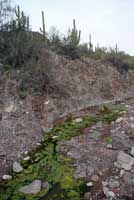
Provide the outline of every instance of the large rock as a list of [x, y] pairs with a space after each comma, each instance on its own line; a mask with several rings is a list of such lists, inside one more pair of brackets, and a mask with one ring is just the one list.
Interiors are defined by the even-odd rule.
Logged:
[[118, 154], [117, 160], [116, 167], [121, 168], [128, 171], [131, 170], [134, 163], [134, 158], [127, 154], [122, 151], [121, 150]]
[[38, 194], [41, 190], [41, 181], [40, 180], [36, 180], [34, 181], [30, 184], [22, 187], [19, 189], [19, 191], [25, 194]]
[[19, 164], [21, 163], [15, 162], [13, 164], [13, 171], [17, 173], [21, 173], [19, 172], [23, 171], [23, 167]]

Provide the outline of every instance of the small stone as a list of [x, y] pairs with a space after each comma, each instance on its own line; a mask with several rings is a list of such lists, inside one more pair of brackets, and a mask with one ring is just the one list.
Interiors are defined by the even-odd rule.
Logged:
[[122, 168], [120, 172], [120, 176], [121, 178], [124, 174], [125, 172]]
[[47, 105], [51, 102], [49, 100], [44, 103], [46, 105]]
[[108, 197], [112, 198], [113, 200], [115, 197], [115, 195], [113, 191], [108, 191], [107, 196]]
[[28, 153], [28, 151], [25, 151], [24, 154], [27, 155]]
[[134, 187], [134, 177], [132, 180], [132, 184]]
[[134, 124], [131, 124], [131, 128], [133, 129], [134, 128]]
[[110, 149], [114, 148], [113, 147], [112, 144], [107, 144], [107, 148]]
[[30, 156], [28, 156], [22, 159], [25, 161], [29, 161], [30, 160]]
[[2, 179], [5, 180], [11, 180], [12, 178], [12, 176], [10, 175], [3, 175]]
[[133, 157], [134, 155], [134, 147], [133, 146], [130, 153]]
[[42, 185], [42, 189], [49, 189], [49, 185], [50, 186], [48, 182], [46, 181], [47, 182], [43, 182]]
[[78, 123], [82, 122], [84, 120], [81, 118], [77, 118], [73, 120], [73, 122]]
[[23, 171], [23, 167], [19, 164], [21, 163], [15, 162], [13, 164], [13, 171], [19, 173], [22, 171]]
[[117, 123], [119, 123], [123, 121], [123, 118], [121, 117], [117, 119], [116, 122]]
[[84, 198], [85, 200], [89, 200], [91, 198], [91, 194], [92, 193], [89, 192], [85, 193]]
[[89, 182], [85, 185], [87, 185], [87, 187], [92, 187], [93, 186], [93, 182]]
[[111, 189], [116, 188], [118, 188], [120, 185], [119, 181], [115, 180], [116, 181], [111, 181], [109, 184], [109, 186]]
[[109, 188], [107, 187], [103, 187], [103, 192], [107, 198], [107, 196], [109, 191]]
[[131, 185], [132, 183], [132, 178], [130, 177], [132, 177], [130, 173], [129, 172], [125, 172], [124, 176], [123, 174], [123, 178], [124, 182], [128, 185]]
[[99, 176], [95, 175], [92, 175], [91, 180], [95, 182], [97, 182], [99, 180]]
[[52, 136], [52, 139], [57, 139], [59, 137], [57, 136]]
[[19, 191], [25, 194], [38, 194], [41, 190], [41, 181], [40, 180], [36, 180], [34, 181], [30, 184], [22, 187], [19, 189]]
[[102, 181], [102, 183], [103, 187], [104, 187], [108, 186], [108, 182], [104, 181]]
[[121, 111], [120, 114], [127, 114], [127, 112], [125, 111]]

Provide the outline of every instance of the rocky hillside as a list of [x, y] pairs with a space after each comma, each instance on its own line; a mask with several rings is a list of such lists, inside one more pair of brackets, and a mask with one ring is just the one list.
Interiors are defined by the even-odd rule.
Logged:
[[55, 124], [58, 119], [75, 111], [105, 102], [121, 100], [134, 96], [134, 72], [129, 71], [127, 72], [119, 72], [116, 67], [112, 66], [111, 64], [84, 58], [76, 60], [68, 60], [61, 56], [59, 56], [47, 50], [42, 49], [39, 53], [39, 58], [35, 64], [28, 63], [26, 68], [11, 70], [4, 72], [2, 64], [0, 71], [1, 74], [0, 79], [1, 82], [0, 87], [0, 138], [1, 136], [0, 145], [0, 171], [1, 175], [12, 162], [18, 158], [26, 151], [36, 146], [36, 143], [41, 140], [42, 134]]
[[[130, 113], [124, 112], [124, 118], [119, 118], [121, 110], [117, 108], [117, 113], [111, 109], [111, 111], [104, 106], [106, 114], [102, 112], [102, 117], [95, 114], [101, 113], [101, 108], [96, 106], [112, 102], [118, 102], [119, 108], [121, 101], [134, 97], [134, 72], [120, 70], [108, 63], [85, 58], [70, 60], [49, 51], [45, 49], [41, 49], [35, 63], [31, 59], [24, 68], [16, 69], [4, 70], [4, 66], [0, 64], [0, 128], [0, 176], [4, 179], [11, 179], [11, 176], [4, 176], [14, 163], [14, 171], [22, 172], [24, 167], [26, 170], [22, 176], [18, 178], [20, 182], [14, 183], [17, 188], [30, 182], [36, 180], [32, 185], [37, 184], [40, 193], [41, 185], [41, 180], [37, 179], [44, 179], [38, 170], [45, 160], [38, 163], [38, 158], [32, 157], [37, 165], [35, 168], [36, 172], [32, 172], [31, 176], [25, 181], [25, 173], [29, 173], [28, 164], [21, 166], [15, 161], [19, 161], [25, 157], [24, 161], [28, 162], [30, 158], [26, 154], [40, 145], [40, 141], [44, 138], [44, 134], [48, 131], [55, 125], [67, 120], [78, 117], [85, 117], [82, 119], [78, 119], [79, 126], [69, 128], [72, 124], [67, 125], [65, 133], [57, 128], [58, 132], [52, 129], [52, 136], [50, 131], [48, 135], [57, 138], [57, 134], [61, 134], [58, 144], [58, 148], [61, 148], [61, 155], [67, 155], [76, 160], [76, 173], [68, 172], [70, 178], [70, 174], [76, 179], [83, 179], [89, 182], [86, 187], [85, 193], [80, 193], [78, 198], [77, 193], [77, 200], [81, 198], [80, 196], [86, 194], [85, 198], [90, 199], [88, 196], [92, 195], [97, 200], [102, 199], [101, 195], [116, 195], [114, 191], [108, 188], [113, 187], [108, 185], [123, 184], [115, 180], [116, 169], [112, 171], [106, 170], [113, 168], [113, 163], [117, 160], [117, 165], [127, 165], [123, 162], [130, 162], [129, 171], [132, 169], [133, 162], [133, 158], [129, 157], [130, 148], [133, 147], [133, 140], [127, 138], [126, 132], [130, 138], [134, 127], [131, 127], [131, 120], [134, 121], [134, 117], [131, 108], [133, 111], [133, 104], [127, 105]], [[99, 181], [99, 177], [105, 175], [101, 178], [104, 181], [103, 190], [94, 189], [93, 192], [89, 193], [88, 187], [92, 186], [90, 181], [91, 175], [94, 183]], [[46, 178], [45, 193], [51, 188], [53, 184], [60, 183], [50, 179], [51, 185], [48, 178]], [[56, 154], [56, 144], [50, 141], [48, 141], [48, 149], [51, 142], [54, 145], [53, 154], [50, 149], [50, 161], [54, 162], [51, 156]], [[9, 197], [14, 196], [14, 190], [11, 186], [16, 179], [11, 181], [11, 185], [9, 183]], [[55, 161], [55, 165], [64, 168], [67, 164], [60, 165]], [[132, 188], [130, 187], [126, 195], [130, 192], [132, 198]], [[90, 129], [90, 121], [96, 123]], [[80, 137], [72, 138], [74, 136], [83, 132]], [[121, 192], [125, 188], [128, 184], [121, 186]], [[102, 166], [106, 171], [98, 171]], [[88, 121], [87, 116], [94, 116]], [[40, 147], [36, 154], [40, 155]], [[111, 173], [106, 178], [106, 173]], [[21, 191], [28, 190], [24, 187]], [[8, 198], [7, 196], [1, 199], [4, 200]], [[93, 161], [90, 167], [89, 161]], [[50, 194], [49, 198], [53, 197], [53, 194]], [[115, 138], [114, 145], [111, 144]], [[65, 175], [66, 171], [63, 171], [63, 176]], [[50, 177], [55, 175], [49, 173]], [[79, 186], [74, 182], [76, 188]], [[120, 173], [124, 174], [126, 172], [122, 171]], [[21, 198], [20, 193], [17, 198]], [[81, 125], [82, 120], [87, 120], [82, 123]], [[96, 197], [94, 191], [97, 191]], [[115, 119], [119, 120], [114, 123]], [[102, 160], [101, 165], [98, 163]], [[133, 173], [131, 170], [130, 177]], [[87, 162], [83, 161], [83, 157]], [[21, 183], [21, 178], [24, 180]], [[90, 135], [93, 131], [94, 134]], [[77, 153], [79, 148], [80, 152]], [[62, 190], [59, 187], [57, 189]], [[67, 196], [72, 194], [66, 194]], [[123, 122], [122, 124], [117, 124]]]

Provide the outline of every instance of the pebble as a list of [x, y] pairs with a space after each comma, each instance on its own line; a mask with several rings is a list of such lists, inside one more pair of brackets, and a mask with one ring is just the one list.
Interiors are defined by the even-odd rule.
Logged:
[[132, 184], [132, 180], [131, 175], [129, 172], [125, 172], [123, 176], [123, 179], [126, 184], [131, 185]]
[[112, 144], [107, 144], [107, 148], [110, 149], [114, 148], [113, 147]]
[[103, 187], [103, 192], [107, 197], [108, 191], [109, 193], [109, 188], [107, 187]]
[[92, 175], [91, 180], [95, 182], [97, 182], [99, 180], [99, 176], [95, 175]]
[[15, 162], [13, 164], [13, 171], [19, 173], [22, 171], [23, 171], [23, 167], [19, 164], [21, 163]]
[[82, 122], [84, 120], [81, 118], [77, 118], [73, 120], [73, 122], [78, 123]]
[[124, 174], [125, 172], [122, 168], [120, 172], [120, 176], [121, 178]]
[[109, 186], [112, 190], [114, 188], [118, 188], [120, 185], [119, 181], [115, 180], [111, 181], [109, 184]]
[[119, 123], [123, 121], [123, 118], [121, 117], [117, 119], [116, 122], [117, 123]]
[[108, 191], [107, 195], [106, 196], [111, 198], [114, 199], [115, 197], [115, 195], [113, 191]]
[[25, 161], [29, 161], [30, 160], [30, 156], [28, 156], [22, 159]]
[[52, 139], [57, 139], [59, 137], [57, 136], [52, 136]]
[[102, 181], [102, 183], [103, 187], [104, 187], [108, 186], [108, 182], [104, 181]]
[[12, 176], [10, 175], [3, 175], [2, 179], [5, 180], [11, 180], [12, 178]]
[[131, 124], [131, 128], [133, 129], [134, 128], [134, 124]]
[[87, 187], [92, 187], [93, 186], [93, 182], [89, 182], [85, 185], [87, 185]]
[[91, 194], [92, 193], [89, 192], [85, 193], [84, 198], [85, 200], [89, 200], [91, 198]]

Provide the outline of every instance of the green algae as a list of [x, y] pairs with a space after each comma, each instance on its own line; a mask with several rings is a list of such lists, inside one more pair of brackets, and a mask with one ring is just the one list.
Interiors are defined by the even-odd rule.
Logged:
[[[82, 129], [90, 126], [100, 121], [107, 123], [110, 123], [118, 118], [120, 114], [116, 111], [105, 107], [94, 117], [84, 117], [82, 122], [77, 123], [70, 119], [64, 122], [63, 124], [57, 125], [48, 133], [44, 137], [42, 144], [37, 149], [30, 152], [29, 155], [31, 159], [27, 161], [20, 161], [24, 168], [23, 172], [19, 174], [12, 173], [13, 179], [8, 181], [4, 181], [0, 183], [0, 200], [50, 200], [54, 199], [57, 200], [61, 199], [66, 200], [68, 199], [73, 200], [82, 200], [85, 193], [87, 189], [86, 183], [82, 180], [76, 180], [72, 177], [75, 171], [74, 164], [74, 160], [71, 159], [61, 154], [60, 149], [60, 145], [62, 141], [70, 140], [71, 138], [81, 134]], [[40, 179], [43, 182], [47, 181], [49, 184], [49, 188], [40, 190], [42, 191], [37, 195], [29, 195], [23, 194], [19, 192], [19, 188], [30, 183], [36, 179]]]

